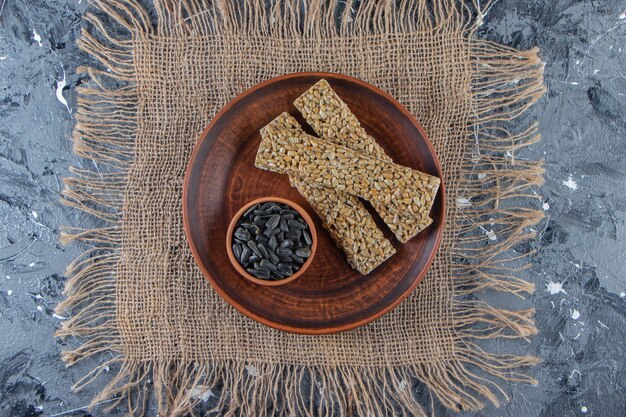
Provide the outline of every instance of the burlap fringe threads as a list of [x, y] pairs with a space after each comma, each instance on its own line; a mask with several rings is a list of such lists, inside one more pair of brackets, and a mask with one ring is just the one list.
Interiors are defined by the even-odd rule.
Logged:
[[[62, 242], [84, 241], [92, 247], [67, 268], [66, 300], [57, 307], [58, 313], [73, 312], [57, 335], [81, 337], [83, 345], [63, 354], [68, 365], [92, 356], [110, 352], [111, 359], [99, 365], [74, 386], [77, 391], [115, 365], [118, 373], [92, 404], [115, 398], [106, 404], [108, 410], [126, 400], [130, 415], [141, 415], [145, 411], [149, 380], [161, 415], [176, 416], [192, 411], [198, 393], [222, 383], [223, 390], [215, 411], [227, 416], [308, 415], [370, 416], [375, 415], [426, 415], [406, 382], [418, 377], [447, 408], [478, 411], [486, 399], [497, 405], [508, 396], [496, 384], [468, 370], [468, 364], [503, 380], [535, 383], [534, 379], [513, 369], [538, 363], [534, 357], [492, 354], [481, 349], [473, 340], [499, 338], [525, 338], [537, 332], [532, 317], [534, 310], [508, 311], [477, 301], [462, 301], [465, 295], [489, 289], [523, 295], [533, 292], [533, 286], [517, 276], [523, 255], [503, 260], [502, 253], [534, 235], [530, 228], [542, 218], [540, 211], [503, 203], [519, 197], [539, 198], [530, 189], [542, 183], [541, 162], [514, 159], [515, 151], [539, 140], [536, 124], [516, 135], [501, 127], [501, 122], [515, 122], [544, 92], [542, 69], [536, 50], [522, 52], [486, 41], [476, 40], [472, 36], [490, 2], [480, 5], [478, 0], [462, 5], [454, 0], [379, 2], [346, 0], [273, 3], [267, 9], [263, 0], [250, 0], [237, 7], [227, 1], [183, 0], [155, 0], [158, 22], [154, 28], [145, 9], [131, 0], [94, 0], [95, 5], [126, 32], [112, 31], [94, 14], [84, 15], [91, 29], [83, 30], [80, 47], [98, 60], [108, 71], [89, 67], [80, 68], [92, 78], [90, 87], [79, 87], [78, 113], [74, 139], [74, 153], [111, 168], [109, 173], [73, 169], [74, 177], [66, 179], [65, 202], [103, 220], [110, 226], [87, 230], [70, 230], [62, 235]], [[127, 171], [133, 157], [133, 142], [137, 127], [138, 95], [134, 82], [133, 39], [147, 35], [186, 36], [249, 34], [297, 39], [385, 34], [393, 32], [434, 31], [449, 25], [462, 29], [472, 43], [475, 62], [473, 93], [476, 124], [468, 127], [468, 138], [475, 140], [462, 169], [462, 194], [448, 196], [454, 210], [461, 210], [461, 232], [453, 252], [454, 278], [458, 283], [453, 306], [458, 315], [458, 356], [444, 363], [409, 365], [391, 368], [342, 366], [332, 367], [290, 366], [254, 362], [259, 378], [245, 378], [245, 364], [216, 361], [196, 363], [169, 361], [134, 362], [124, 357], [123, 345], [116, 322], [116, 267], [122, 238], [120, 222]], [[476, 248], [477, 239], [489, 239], [484, 229], [501, 224], [497, 244]], [[126, 84], [111, 90], [101, 81], [105, 78]]]

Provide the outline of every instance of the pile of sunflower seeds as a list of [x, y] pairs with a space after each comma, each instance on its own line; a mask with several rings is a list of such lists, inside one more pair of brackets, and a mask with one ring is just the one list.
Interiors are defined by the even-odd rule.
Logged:
[[293, 275], [311, 255], [312, 239], [308, 224], [297, 211], [287, 205], [274, 202], [266, 202], [254, 205], [247, 210], [237, 222], [233, 236], [232, 250], [235, 257], [248, 273], [260, 279], [269, 280], [281, 280]]

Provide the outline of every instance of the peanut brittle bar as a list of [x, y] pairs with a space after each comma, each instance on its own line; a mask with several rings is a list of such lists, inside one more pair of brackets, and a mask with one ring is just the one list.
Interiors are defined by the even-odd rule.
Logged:
[[[391, 162], [392, 160], [377, 143], [365, 130], [347, 105], [336, 93], [325, 79], [321, 79], [308, 90], [294, 101], [294, 105], [303, 115], [307, 122], [321, 138], [346, 147], [369, 155], [379, 159]], [[386, 203], [375, 200], [371, 202], [373, 207], [386, 222], [395, 235], [397, 239], [404, 243], [408, 241], [432, 222], [430, 218], [425, 219], [420, 213], [416, 215], [409, 211], [404, 213], [390, 212]]]
[[[282, 173], [295, 173], [306, 178], [310, 183], [335, 189], [368, 200], [377, 208], [385, 207], [385, 213], [379, 213], [401, 241], [407, 240], [432, 222], [428, 215], [440, 183], [439, 178], [394, 163], [381, 160], [333, 143], [313, 137], [305, 133], [288, 137], [283, 134], [277, 134], [266, 127], [256, 158], [255, 165], [260, 168]], [[409, 212], [416, 220], [412, 223], [407, 222], [404, 217]]]
[[296, 175], [290, 174], [289, 178], [293, 186], [304, 196], [320, 217], [324, 226], [338, 245], [345, 253], [348, 263], [362, 274], [366, 275], [395, 253], [395, 249], [377, 226], [373, 218], [357, 197], [348, 194], [336, 192], [332, 189], [319, 187]]
[[338, 96], [325, 79], [321, 79], [302, 95], [294, 101], [294, 105], [301, 113], [307, 122], [320, 137], [332, 142], [383, 160], [392, 161], [382, 148], [364, 129], [357, 118], [348, 107], [346, 103]]
[[[322, 187], [295, 173], [289, 173], [290, 182], [307, 200], [317, 213], [336, 244], [343, 250], [350, 265], [361, 273], [366, 275], [395, 253], [395, 249], [377, 226], [373, 218], [357, 197], [326, 187]], [[298, 122], [285, 112], [261, 130], [261, 134], [264, 140], [267, 135], [289, 137], [305, 134]]]

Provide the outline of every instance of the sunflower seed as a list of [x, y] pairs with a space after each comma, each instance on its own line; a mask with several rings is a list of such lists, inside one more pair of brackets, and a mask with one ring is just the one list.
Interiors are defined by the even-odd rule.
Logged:
[[280, 247], [276, 249], [276, 253], [279, 257], [282, 256], [291, 256], [292, 254], [292, 253], [291, 249], [284, 247]]
[[280, 215], [276, 214], [273, 214], [269, 219], [266, 224], [266, 227], [269, 229], [273, 229], [277, 227], [281, 219]]
[[281, 242], [285, 240], [285, 237], [283, 232], [280, 233], [276, 235], [277, 242], [281, 243]]
[[277, 254], [278, 258], [279, 256], [279, 261], [285, 262], [289, 262], [289, 264], [293, 260], [291, 255], [281, 255]]
[[277, 247], [278, 245], [277, 240], [275, 235], [272, 235], [269, 239], [268, 244], [268, 248], [272, 250], [273, 252]]
[[266, 202], [261, 205], [260, 209], [265, 210], [270, 209], [272, 207], [276, 205], [276, 204], [277, 203], [269, 201], [271, 202]]
[[286, 276], [277, 272], [273, 272], [272, 270], [271, 275], [271, 279], [276, 280], [280, 280], [286, 278]]
[[256, 240], [261, 243], [267, 243], [269, 239], [263, 234], [258, 234], [260, 235], [256, 236]]
[[283, 215], [291, 215], [296, 216], [300, 214], [296, 211], [291, 209], [282, 209], [284, 210], [280, 210], [280, 214]]
[[295, 249], [295, 254], [300, 257], [303, 258], [308, 258], [311, 254], [311, 250], [307, 248], [300, 248], [296, 250]]
[[232, 247], [233, 253], [236, 259], [240, 262], [242, 262], [242, 245], [237, 243], [235, 244], [233, 244]]
[[251, 236], [249, 232], [243, 229], [238, 229], [234, 234], [235, 237], [241, 240], [246, 241], [250, 240]]
[[266, 227], [266, 228], [263, 232], [263, 234], [269, 238], [269, 237], [280, 233], [282, 231], [278, 228], [270, 229]]
[[293, 245], [293, 241], [289, 239], [285, 239], [280, 243], [280, 247], [283, 248], [291, 248]]
[[288, 227], [286, 219], [283, 217], [281, 217], [280, 222], [280, 231], [285, 232], [289, 231], [289, 227]]
[[305, 230], [307, 227], [307, 225], [297, 220], [288, 220], [287, 222], [291, 229], [294, 230]]
[[260, 258], [260, 257], [254, 254], [250, 256], [248, 260], [249, 263], [253, 263], [259, 260]]
[[263, 256], [258, 247], [256, 242], [252, 240], [249, 240], [247, 243], [248, 246], [257, 257], [262, 258]]
[[255, 220], [254, 219], [253, 224], [256, 226], [261, 229], [265, 227], [266, 223], [266, 220], [260, 218]]
[[263, 243], [259, 243], [258, 245], [258, 249], [261, 253], [263, 256], [261, 257], [267, 259], [268, 257], [268, 253], [266, 248]]
[[274, 252], [270, 250], [268, 250], [268, 257], [271, 262], [275, 264], [276, 264], [280, 262], [280, 258]]
[[285, 232], [285, 238], [288, 239], [295, 241], [300, 239], [301, 233], [299, 230], [292, 230], [288, 232]]
[[284, 263], [278, 263], [277, 266], [277, 271], [280, 273], [288, 276], [293, 274], [293, 268], [290, 264]]
[[306, 230], [302, 232], [302, 236], [306, 245], [312, 245], [312, 240], [310, 235]]
[[242, 217], [246, 218], [250, 216], [253, 212], [259, 208], [259, 204], [255, 204], [257, 205], [254, 205], [245, 211]]
[[250, 248], [247, 246], [243, 246], [243, 248], [241, 252], [241, 258], [239, 259], [241, 263], [246, 264], [249, 262], [249, 259], [252, 252]]
[[293, 254], [291, 256], [294, 262], [298, 264], [303, 264], [305, 261], [306, 260], [301, 257], [297, 255]]
[[260, 279], [269, 279], [271, 275], [270, 271], [265, 269], [255, 268], [249, 268], [251, 269], [247, 269], [247, 272]]
[[259, 264], [261, 268], [266, 269], [270, 271], [276, 272], [277, 270], [277, 266], [270, 261], [265, 259], [262, 259]]

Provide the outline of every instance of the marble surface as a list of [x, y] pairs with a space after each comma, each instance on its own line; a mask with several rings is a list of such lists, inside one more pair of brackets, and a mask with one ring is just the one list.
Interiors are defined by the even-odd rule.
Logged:
[[[503, 385], [512, 402], [497, 409], [491, 406], [478, 413], [460, 413], [464, 416], [558, 417], [567, 416], [626, 416], [626, 249], [626, 41], [626, 0], [496, 0], [485, 16], [479, 36], [519, 48], [540, 47], [545, 66], [545, 80], [549, 90], [534, 111], [539, 117], [543, 141], [525, 150], [527, 157], [544, 157], [546, 164], [546, 184], [539, 192], [546, 219], [537, 227], [538, 237], [516, 250], [537, 249], [529, 279], [535, 281], [537, 293], [519, 305], [536, 306], [539, 334], [527, 344], [518, 343], [506, 348], [539, 356], [543, 363], [531, 371], [540, 382], [537, 386]], [[53, 314], [54, 305], [62, 299], [63, 269], [82, 249], [76, 245], [61, 247], [58, 242], [60, 225], [91, 224], [91, 219], [59, 204], [59, 193], [69, 165], [99, 168], [72, 155], [71, 133], [76, 105], [76, 86], [84, 81], [75, 69], [88, 59], [75, 46], [87, 0], [0, 0], [0, 417], [88, 416], [84, 407], [105, 382], [100, 381], [75, 395], [69, 388], [93, 364], [85, 363], [66, 369], [59, 356], [65, 343], [51, 336], [65, 318]], [[483, 297], [495, 303], [510, 303], [510, 299], [484, 293]], [[456, 415], [439, 408], [438, 416]], [[496, 343], [494, 349], [504, 349], [503, 343]], [[124, 415], [117, 409], [107, 415]], [[97, 408], [92, 415], [106, 415]]]

